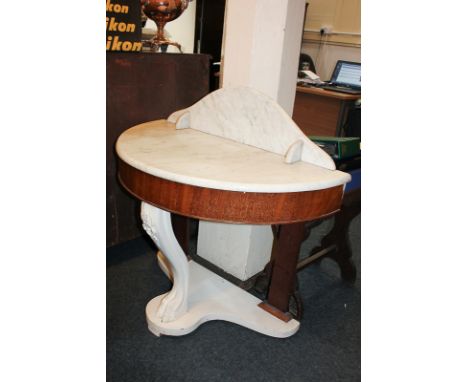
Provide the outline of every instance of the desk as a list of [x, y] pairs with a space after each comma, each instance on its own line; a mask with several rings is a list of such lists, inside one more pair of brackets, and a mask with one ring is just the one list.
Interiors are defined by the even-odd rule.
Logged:
[[336, 92], [313, 87], [303, 87], [297, 86], [296, 95], [293, 113], [293, 119], [306, 135], [339, 136], [349, 111], [357, 100], [361, 98], [361, 95], [354, 95]]
[[[293, 335], [299, 329], [299, 322], [288, 315], [289, 297], [294, 286], [299, 249], [305, 234], [305, 222], [338, 213], [342, 200], [344, 186], [350, 179], [350, 175], [335, 170], [332, 160], [302, 133], [278, 105], [262, 94], [247, 88], [228, 88], [213, 92], [190, 108], [175, 113], [167, 119], [150, 122], [136, 126], [126, 131], [119, 137], [116, 147], [119, 158], [119, 178], [124, 187], [142, 202], [141, 214], [144, 228], [160, 250], [160, 263], [168, 276], [174, 281], [172, 291], [151, 300], [146, 309], [148, 328], [156, 335], [183, 335], [191, 332], [204, 322], [219, 319], [233, 322], [270, 336], [285, 337]], [[170, 212], [199, 219], [232, 223], [278, 225], [273, 249], [271, 280], [267, 300], [262, 301], [186, 257], [172, 230]]]

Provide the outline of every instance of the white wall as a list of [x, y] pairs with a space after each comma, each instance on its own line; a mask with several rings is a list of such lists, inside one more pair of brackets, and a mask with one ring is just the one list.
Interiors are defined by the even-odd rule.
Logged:
[[344, 60], [356, 62], [361, 62], [361, 51], [360, 47], [356, 47], [333, 45], [314, 43], [302, 43], [301, 52], [309, 55], [313, 59], [317, 73], [322, 80], [329, 80], [331, 76], [336, 63], [339, 60]]
[[[301, 52], [311, 55], [317, 71], [322, 80], [328, 80], [331, 76], [337, 60], [345, 60], [357, 62], [361, 62], [360, 54], [361, 42], [361, 0], [307, 0], [309, 5], [306, 14], [303, 37]], [[321, 35], [320, 30], [326, 27], [328, 30], [328, 34]]]

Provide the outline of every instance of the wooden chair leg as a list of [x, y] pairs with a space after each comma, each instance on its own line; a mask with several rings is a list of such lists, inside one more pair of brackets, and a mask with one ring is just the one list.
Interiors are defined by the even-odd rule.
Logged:
[[353, 284], [356, 279], [356, 267], [352, 259], [352, 254], [348, 239], [349, 225], [353, 218], [358, 215], [361, 209], [360, 200], [360, 191], [359, 191], [346, 197], [345, 198], [340, 212], [335, 215], [335, 220], [333, 228], [327, 236], [322, 239], [321, 247], [326, 248], [334, 245], [336, 247], [326, 255], [328, 257], [336, 261], [340, 269], [342, 279]]

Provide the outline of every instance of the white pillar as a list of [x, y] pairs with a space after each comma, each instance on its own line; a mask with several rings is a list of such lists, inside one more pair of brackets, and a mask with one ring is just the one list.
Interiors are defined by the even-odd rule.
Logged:
[[295, 93], [305, 7], [305, 0], [227, 0], [223, 42], [221, 77], [221, 87], [243, 85], [254, 87], [275, 99], [285, 109], [288, 114], [292, 115]]
[[[221, 64], [221, 74], [220, 83], [222, 87], [245, 85], [258, 89], [277, 101], [291, 117], [293, 110], [305, 7], [305, 0], [226, 0], [226, 7]], [[237, 225], [210, 223], [200, 221], [197, 254], [241, 280], [245, 280], [262, 270], [270, 258], [273, 237], [270, 226]]]

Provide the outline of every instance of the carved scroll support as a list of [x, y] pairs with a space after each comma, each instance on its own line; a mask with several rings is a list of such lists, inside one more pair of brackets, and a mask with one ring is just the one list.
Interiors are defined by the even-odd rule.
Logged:
[[187, 259], [174, 234], [171, 223], [171, 216], [169, 212], [160, 209], [142, 201], [141, 210], [141, 215], [143, 222], [143, 227], [163, 254], [165, 266], [169, 269], [172, 276], [173, 286], [172, 290], [163, 298], [157, 310], [155, 317], [159, 322], [170, 322], [175, 320], [187, 312], [187, 294], [189, 279], [189, 272]]

